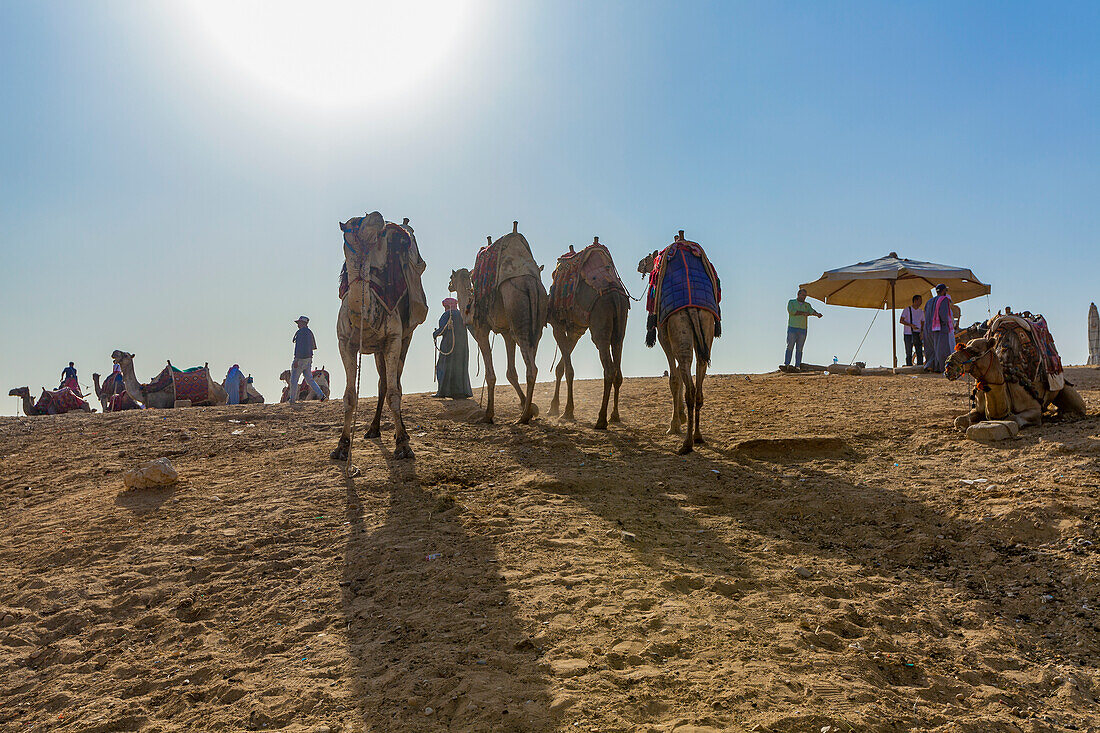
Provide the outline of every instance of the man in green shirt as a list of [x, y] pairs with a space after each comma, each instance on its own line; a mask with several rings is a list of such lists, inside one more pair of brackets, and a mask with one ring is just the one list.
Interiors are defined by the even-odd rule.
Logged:
[[[789, 301], [787, 307], [788, 317], [787, 341], [784, 364], [780, 371], [799, 371], [801, 367], [803, 349], [807, 334], [807, 317], [811, 315], [819, 318], [823, 315], [815, 311], [810, 304], [806, 302], [807, 291], [800, 288], [797, 293], [797, 297]], [[795, 363], [793, 369], [791, 367], [792, 351], [794, 355]]]

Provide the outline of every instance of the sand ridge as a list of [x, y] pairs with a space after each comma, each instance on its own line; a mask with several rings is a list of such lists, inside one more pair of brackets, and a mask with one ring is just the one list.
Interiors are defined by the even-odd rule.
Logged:
[[[624, 383], [621, 426], [593, 432], [600, 383], [578, 382], [576, 425], [542, 417], [517, 427], [518, 406], [509, 386], [497, 393], [500, 425], [479, 425], [476, 403], [405, 398], [415, 461], [392, 462], [392, 426], [385, 425], [381, 443], [357, 438], [355, 461], [364, 473], [351, 481], [326, 457], [338, 438], [338, 404], [268, 405], [0, 420], [0, 517], [7, 540], [0, 549], [0, 691], [0, 729], [33, 731], [364, 730], [941, 731], [1100, 730], [1100, 586], [1100, 418], [1050, 422], [1008, 444], [985, 446], [961, 440], [950, 419], [966, 409], [966, 385], [935, 377], [728, 376], [708, 378], [703, 429], [709, 443], [687, 458], [673, 455], [666, 379], [631, 379]], [[160, 455], [169, 457], [184, 479], [171, 490], [122, 491], [121, 471]], [[1069, 376], [1092, 406], [1099, 404], [1100, 371], [1071, 368]], [[545, 411], [551, 388], [539, 384], [536, 399]]]

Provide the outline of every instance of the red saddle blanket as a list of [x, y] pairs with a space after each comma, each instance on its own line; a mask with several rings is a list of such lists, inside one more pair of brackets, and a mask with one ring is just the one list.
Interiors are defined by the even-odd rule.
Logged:
[[175, 388], [175, 400], [190, 400], [193, 405], [207, 404], [210, 400], [209, 389], [210, 380], [208, 367], [195, 367], [185, 370], [177, 369], [169, 363], [149, 384], [142, 386], [145, 392], [158, 392], [166, 390], [174, 384]]
[[53, 391], [43, 389], [42, 394], [34, 407], [39, 413], [54, 414], [63, 414], [71, 411], [84, 410], [88, 409], [88, 403], [80, 397], [69, 387], [66, 387]]
[[112, 412], [135, 409], [138, 409], [139, 405], [132, 399], [128, 393], [122, 392], [112, 396], [107, 406], [107, 411]]

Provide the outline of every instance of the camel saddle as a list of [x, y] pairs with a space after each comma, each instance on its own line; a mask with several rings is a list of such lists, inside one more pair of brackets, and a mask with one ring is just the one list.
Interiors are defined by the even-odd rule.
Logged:
[[[405, 296], [409, 295], [410, 325], [418, 325], [426, 319], [428, 311], [427, 301], [420, 277], [426, 266], [420, 255], [415, 237], [411, 228], [387, 221], [379, 242], [384, 240], [386, 232], [390, 230], [398, 230], [408, 235], [409, 244], [401, 249], [387, 249], [385, 264], [381, 267], [370, 267], [369, 286], [387, 311], [393, 314]], [[341, 269], [338, 293], [342, 301], [350, 286], [346, 260]]]
[[989, 327], [989, 334], [999, 346], [1004, 333], [1014, 331], [1024, 353], [1018, 354], [1019, 363], [1015, 365], [1031, 378], [1034, 383], [1045, 383], [1049, 391], [1060, 391], [1065, 385], [1062, 363], [1044, 318], [1028, 319], [1015, 315], [1003, 315], [996, 318]]
[[552, 274], [552, 282], [549, 293], [549, 309], [560, 322], [574, 321], [580, 326], [587, 326], [593, 306], [598, 298], [609, 291], [627, 292], [616, 269], [607, 246], [594, 242], [578, 252], [569, 251], [561, 256]]
[[474, 268], [471, 274], [473, 289], [473, 318], [483, 321], [487, 319], [496, 298], [497, 290], [502, 283], [509, 279], [526, 275], [530, 275], [541, 282], [541, 272], [533, 256], [528, 242], [521, 233], [511, 232], [480, 249], [476, 257]]
[[716, 272], [700, 245], [691, 241], [678, 239], [660, 253], [650, 276], [646, 311], [657, 316], [657, 323], [664, 323], [670, 315], [685, 308], [694, 307], [710, 311], [714, 316], [716, 321], [720, 321], [721, 284]]

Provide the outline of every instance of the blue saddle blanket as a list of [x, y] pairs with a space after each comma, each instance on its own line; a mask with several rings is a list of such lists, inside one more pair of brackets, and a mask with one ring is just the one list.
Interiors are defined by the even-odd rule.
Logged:
[[691, 247], [673, 244], [661, 256], [661, 274], [657, 296], [657, 309], [658, 321], [662, 323], [673, 313], [686, 307], [698, 307], [712, 312], [716, 319], [720, 319], [720, 284], [714, 271], [705, 257], [695, 253]]

